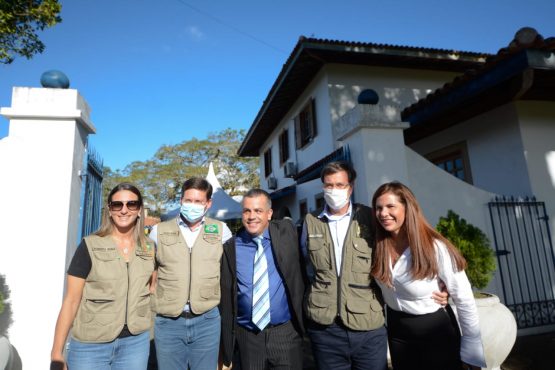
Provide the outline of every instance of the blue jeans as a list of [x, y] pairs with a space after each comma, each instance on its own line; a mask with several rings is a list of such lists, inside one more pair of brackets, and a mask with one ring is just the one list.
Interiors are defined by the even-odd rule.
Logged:
[[221, 326], [220, 321], [221, 321], [218, 307], [214, 308], [201, 315], [191, 318], [185, 318], [181, 317], [175, 318], [166, 317], [158, 315], [155, 320], [155, 343], [158, 366], [159, 370], [180, 370], [189, 368], [192, 370], [212, 370], [216, 369], [218, 356]]
[[106, 343], [83, 343], [71, 337], [67, 349], [67, 362], [69, 370], [124, 370], [135, 369], [139, 370], [147, 368], [150, 347], [149, 340], [149, 330], [138, 335], [115, 339], [114, 341]]

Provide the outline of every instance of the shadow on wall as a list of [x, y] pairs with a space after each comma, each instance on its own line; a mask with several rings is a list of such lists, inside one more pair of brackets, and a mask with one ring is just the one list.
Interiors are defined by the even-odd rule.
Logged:
[[9, 341], [7, 337], [7, 333], [9, 328], [13, 322], [12, 317], [11, 303], [9, 302], [10, 294], [10, 288], [6, 285], [5, 276], [0, 274], [0, 370], [22, 370], [22, 364], [21, 359], [16, 349]]
[[11, 303], [9, 302], [10, 294], [10, 290], [6, 283], [5, 276], [0, 273], [0, 337], [7, 337], [7, 333], [9, 328], [13, 322], [12, 317]]
[[20, 357], [17, 351], [14, 346], [10, 344], [10, 343], [6, 337], [0, 336], [0, 370], [22, 370], [22, 362]]

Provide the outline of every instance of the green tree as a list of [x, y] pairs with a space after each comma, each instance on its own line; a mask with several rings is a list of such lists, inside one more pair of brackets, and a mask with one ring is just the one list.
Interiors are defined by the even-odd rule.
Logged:
[[220, 132], [209, 134], [206, 139], [193, 138], [174, 145], [163, 145], [158, 149], [153, 158], [146, 161], [135, 161], [128, 165], [121, 171], [114, 171], [105, 167], [104, 189], [105, 199], [109, 191], [119, 182], [128, 181], [137, 185], [141, 190], [152, 215], [158, 216], [169, 205], [178, 201], [182, 184], [186, 179], [194, 176], [205, 177], [210, 163], [212, 162], [222, 187], [232, 195], [237, 195], [253, 187], [259, 187], [258, 170], [258, 159], [239, 157], [237, 152], [245, 134], [244, 130], [237, 130], [228, 128]]
[[496, 268], [494, 255], [487, 237], [479, 228], [469, 223], [450, 209], [446, 217], [440, 217], [439, 221], [436, 227], [437, 231], [445, 237], [459, 249], [467, 262], [467, 266], [466, 273], [472, 286], [481, 289], [485, 288], [491, 279]]
[[62, 21], [59, 15], [61, 11], [61, 4], [56, 0], [4, 0], [0, 2], [0, 63], [9, 64], [13, 61], [16, 55], [22, 56], [28, 59], [32, 58], [35, 54], [44, 52], [45, 47], [44, 43], [38, 37], [37, 32], [49, 27], [53, 26]]

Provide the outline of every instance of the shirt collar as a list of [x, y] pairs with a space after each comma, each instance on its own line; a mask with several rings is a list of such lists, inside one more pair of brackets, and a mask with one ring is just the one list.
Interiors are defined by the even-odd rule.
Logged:
[[[244, 228], [242, 237], [244, 241], [252, 241], [254, 244], [254, 236], [248, 233], [246, 229], [245, 230]], [[263, 231], [262, 235], [263, 239], [267, 239], [268, 240], [270, 239], [269, 228], [267, 228]]]
[[349, 201], [349, 207], [346, 213], [342, 215], [335, 215], [331, 214], [328, 210], [328, 206], [327, 203], [321, 213], [316, 217], [320, 219], [324, 217], [325, 217], [329, 220], [336, 221], [344, 218], [345, 217], [351, 217], [353, 207], [352, 202]]
[[[182, 226], [192, 231], [189, 225], [185, 222], [181, 216], [182, 215], [178, 215], [177, 218], [177, 220], [178, 226]], [[205, 222], [205, 217], [204, 215], [200, 223], [199, 228], [200, 230], [200, 226], [204, 224]]]

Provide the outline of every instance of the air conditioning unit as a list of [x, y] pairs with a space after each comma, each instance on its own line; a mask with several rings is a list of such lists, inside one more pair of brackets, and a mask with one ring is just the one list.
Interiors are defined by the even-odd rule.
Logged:
[[277, 189], [277, 179], [274, 177], [269, 177], [267, 181], [267, 183], [268, 189], [273, 190]]
[[284, 168], [284, 173], [285, 177], [291, 178], [295, 176], [297, 172], [296, 169], [296, 163], [292, 162], [286, 162]]

